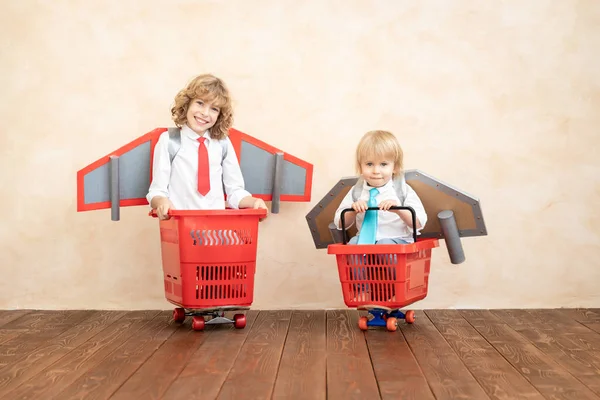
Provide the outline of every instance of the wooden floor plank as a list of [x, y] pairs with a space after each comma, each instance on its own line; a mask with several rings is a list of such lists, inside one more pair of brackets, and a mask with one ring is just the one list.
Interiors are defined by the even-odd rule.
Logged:
[[600, 311], [597, 309], [587, 309], [576, 308], [572, 309], [564, 309], [556, 310], [566, 317], [573, 319], [581, 323], [592, 322], [600, 322]]
[[[530, 314], [524, 310], [514, 309], [501, 309], [499, 310], [492, 310], [478, 311], [478, 320], [483, 321], [488, 324], [490, 323], [507, 324], [514, 329], [530, 326], [533, 323], [537, 324], [539, 327], [549, 331], [554, 330], [554, 327], [545, 320], [539, 316]], [[475, 311], [469, 311], [470, 316], [474, 315]], [[493, 319], [489, 318], [491, 315], [498, 317]]]
[[478, 312], [486, 317], [471, 318], [471, 311], [462, 311], [461, 315], [493, 346], [543, 395], [548, 398], [557, 399], [583, 399], [599, 399], [591, 390], [570, 374], [562, 367], [525, 338], [507, 325], [490, 311]]
[[[552, 359], [596, 394], [600, 396], [600, 351], [590, 349], [584, 344], [581, 341], [587, 338], [587, 343], [600, 339], [600, 335], [594, 332], [585, 330], [583, 333], [575, 333], [565, 334], [561, 332], [557, 335], [556, 332], [544, 330], [545, 324], [541, 328], [538, 323], [530, 323], [514, 329]], [[494, 315], [501, 316], [501, 313], [494, 313]], [[549, 319], [552, 324], [552, 318]]]
[[25, 312], [18, 311], [16, 315], [12, 317], [10, 312], [3, 317], [4, 321], [3, 320], [1, 329], [38, 329], [43, 328], [44, 322], [58, 318], [65, 315], [65, 311], [55, 310], [32, 310], [29, 312]]
[[82, 318], [91, 317], [95, 311], [85, 310], [37, 310], [28, 313], [3, 325], [1, 329], [26, 329], [40, 331], [44, 331], [49, 325], [53, 326], [63, 324], [69, 325], [74, 322], [78, 322], [82, 320]]
[[380, 395], [374, 371], [369, 359], [368, 350], [363, 332], [357, 326], [358, 312], [351, 310], [329, 310], [327, 314], [327, 398], [334, 399], [379, 399]]
[[22, 334], [26, 333], [30, 331], [26, 329], [18, 329], [4, 330], [0, 329], [0, 345], [12, 340], [16, 338]]
[[384, 328], [370, 328], [365, 334], [368, 349], [382, 399], [425, 400], [435, 400], [434, 396], [420, 367], [408, 345], [401, 331], [390, 333]]
[[30, 330], [27, 328], [4, 328], [4, 326], [10, 322], [17, 320], [27, 314], [31, 313], [34, 310], [0, 310], [0, 344], [2, 344], [16, 338], [22, 334], [27, 332]]
[[[184, 368], [198, 349], [210, 334], [210, 328], [203, 332], [193, 331], [191, 324], [192, 318], [188, 318], [175, 332], [115, 393], [110, 400], [151, 399], [163, 399], [166, 391]], [[200, 386], [198, 381], [190, 383], [189, 387], [197, 391]], [[186, 400], [191, 397], [184, 396]]]
[[308, 399], [317, 400], [326, 398], [326, 311], [293, 311], [289, 331], [286, 339], [272, 399], [301, 400]]
[[541, 320], [541, 323], [536, 323], [537, 328], [545, 327], [551, 330], [557, 330], [563, 335], [567, 334], [574, 335], [582, 333], [588, 333], [590, 332], [589, 328], [582, 324], [571, 318], [565, 318], [559, 310], [543, 309], [541, 310], [523, 310], [526, 312], [536, 320]]
[[281, 357], [291, 318], [291, 311], [261, 311], [251, 329], [245, 342], [242, 347], [232, 368], [219, 393], [217, 399], [267, 399], [271, 397]]
[[446, 399], [475, 399], [480, 400], [489, 398], [485, 392], [458, 356], [452, 349], [423, 311], [416, 311], [416, 323], [409, 325], [404, 323], [399, 325], [433, 392], [437, 400]]
[[592, 330], [597, 333], [600, 333], [600, 322], [585, 322], [584, 325], [591, 330]]
[[57, 395], [89, 370], [93, 368], [138, 331], [144, 328], [145, 324], [158, 315], [158, 311], [132, 311], [108, 326], [101, 332], [53, 364], [13, 391], [7, 394], [7, 398], [18, 400], [33, 399], [50, 399]]
[[[549, 340], [554, 339], [559, 340], [566, 348], [576, 350], [586, 350], [592, 355], [600, 359], [600, 334], [596, 332], [580, 322], [573, 319], [561, 312], [561, 310], [540, 310], [543, 314], [528, 310], [521, 311], [529, 315], [536, 315], [541, 318], [513, 327], [517, 332], [528, 332], [535, 328], [536, 335], [541, 334]], [[575, 333], [572, 328], [567, 328], [564, 322], [562, 327], [566, 329], [560, 329], [559, 324], [567, 319], [571, 321], [566, 323], [570, 326], [572, 321], [580, 325]], [[505, 314], [500, 310], [493, 310], [492, 314], [501, 319], [505, 322], [510, 325], [511, 320], [506, 318]], [[555, 329], [548, 329], [548, 326], [555, 326]], [[542, 319], [545, 322], [535, 322]]]
[[30, 313], [5, 325], [4, 329], [18, 329], [16, 330], [28, 329], [26, 332], [0, 345], [0, 367], [4, 367], [26, 357], [32, 352], [53, 338], [58, 336], [73, 326], [89, 318], [93, 317], [95, 311], [76, 310], [74, 311], [42, 312]]
[[478, 381], [491, 399], [501, 399], [505, 400], [520, 399], [532, 399], [541, 400], [545, 398], [492, 346], [455, 310], [430, 310], [425, 312], [438, 330]]
[[[581, 316], [578, 318], [565, 318], [565, 314], [560, 310], [553, 309], [555, 310], [528, 310], [529, 313], [537, 313], [542, 315], [549, 320], [551, 324], [557, 324], [557, 321], [561, 321], [566, 324], [568, 320], [569, 326], [576, 324], [580, 324], [583, 328], [576, 333], [588, 333], [589, 338], [592, 339], [593, 348], [600, 350], [600, 337], [598, 327], [600, 323], [600, 313], [589, 310], [582, 314], [586, 317]], [[561, 335], [565, 335], [565, 332], [561, 330]], [[583, 337], [587, 335], [577, 335]]]
[[85, 319], [80, 323], [76, 323], [70, 328], [66, 330], [61, 334], [49, 340], [21, 359], [8, 365], [0, 370], [0, 398], [3, 398], [6, 392], [9, 392], [67, 354], [72, 350], [86, 341], [104, 329], [109, 324], [124, 316], [124, 312], [115, 311], [113, 312], [96, 312], [88, 311], [91, 317]]
[[231, 325], [224, 325], [202, 332], [203, 339], [196, 349], [190, 349], [191, 356], [183, 369], [169, 387], [161, 399], [168, 400], [183, 399], [187, 400], [198, 399], [212, 399], [216, 398], [234, 363], [241, 348], [253, 326], [259, 311], [249, 310], [246, 314], [246, 327], [242, 329], [236, 329]]
[[32, 312], [34, 310], [0, 310], [0, 328], [3, 328], [4, 325], [21, 317]]
[[[534, 326], [537, 331], [545, 331], [549, 337], [559, 338], [576, 342], [575, 347], [581, 346], [596, 357], [600, 357], [600, 332], [593, 329], [595, 317], [589, 312], [581, 314], [577, 320], [562, 312], [562, 310], [523, 310], [529, 315], [534, 316], [529, 321], [514, 328], [518, 331], [520, 327], [528, 328]], [[495, 310], [491, 312], [505, 322], [509, 323], [502, 310]], [[582, 315], [589, 315], [585, 319], [585, 324]], [[578, 327], [574, 329], [573, 324], [578, 325]]]
[[[7, 322], [1, 327], [2, 331], [8, 332], [14, 330], [18, 331], [25, 330], [40, 333], [44, 331], [50, 324], [52, 326], [63, 323], [65, 319], [72, 319], [73, 317], [72, 312], [64, 311], [33, 311], [18, 318], [13, 319]], [[91, 316], [89, 313], [87, 316]]]
[[575, 320], [584, 325], [589, 329], [597, 333], [600, 333], [600, 309], [562, 309], [557, 311], [561, 312], [564, 316], [569, 317]]
[[129, 339], [98, 364], [86, 372], [56, 397], [60, 399], [83, 399], [87, 400], [102, 399], [108, 399], [163, 343], [176, 329], [172, 317], [172, 311], [166, 311], [160, 313], [138, 333]]

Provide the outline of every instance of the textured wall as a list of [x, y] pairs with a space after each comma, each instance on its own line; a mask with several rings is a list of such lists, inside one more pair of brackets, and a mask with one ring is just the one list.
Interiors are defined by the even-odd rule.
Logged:
[[600, 4], [596, 1], [366, 1], [145, 1], [102, 2], [10, 0], [0, 3], [0, 130], [0, 168], [3, 223], [0, 228], [0, 308], [169, 308], [163, 294], [157, 224], [142, 206], [122, 209], [120, 223], [111, 222], [109, 210], [76, 214], [76, 170], [156, 127], [170, 124], [169, 110], [174, 94], [194, 75], [209, 71], [227, 80], [236, 101], [235, 127], [314, 164], [313, 203], [283, 203], [280, 212], [261, 224], [254, 308], [343, 308], [335, 259], [313, 246], [304, 216], [339, 178], [353, 173], [353, 152], [360, 135], [373, 128], [395, 131], [405, 150], [407, 168], [419, 168], [480, 198], [490, 236], [464, 239], [467, 262], [451, 266], [444, 245], [435, 252], [428, 298], [414, 307], [497, 307], [600, 306], [600, 210], [599, 138], [600, 114]]

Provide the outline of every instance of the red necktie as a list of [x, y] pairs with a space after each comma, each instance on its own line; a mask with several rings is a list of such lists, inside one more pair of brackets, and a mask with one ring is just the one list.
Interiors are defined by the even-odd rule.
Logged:
[[202, 137], [197, 140], [200, 142], [198, 152], [198, 189], [199, 193], [205, 196], [210, 190], [210, 174], [207, 148], [204, 143], [207, 138]]

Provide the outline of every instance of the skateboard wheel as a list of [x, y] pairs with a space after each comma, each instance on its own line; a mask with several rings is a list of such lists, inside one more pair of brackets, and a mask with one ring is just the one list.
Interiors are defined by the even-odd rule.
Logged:
[[359, 328], [363, 331], [366, 331], [368, 328], [368, 317], [364, 316], [359, 318], [358, 323]]
[[173, 311], [173, 320], [178, 323], [180, 323], [184, 322], [185, 318], [185, 309], [183, 308], [175, 308]]
[[200, 331], [204, 330], [205, 325], [205, 321], [203, 317], [199, 316], [194, 316], [192, 319], [192, 329], [195, 331]]
[[406, 323], [411, 324], [413, 324], [415, 321], [415, 315], [414, 311], [410, 310], [405, 313], [405, 319]]
[[396, 317], [388, 317], [388, 319], [386, 321], [386, 327], [388, 331], [392, 332], [397, 330], [397, 321]]
[[243, 314], [235, 314], [233, 318], [235, 328], [239, 329], [243, 329], [246, 325], [246, 316]]

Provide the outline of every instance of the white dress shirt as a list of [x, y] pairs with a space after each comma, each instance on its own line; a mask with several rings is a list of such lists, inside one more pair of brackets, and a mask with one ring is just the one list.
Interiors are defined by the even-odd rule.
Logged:
[[227, 203], [233, 208], [239, 208], [240, 199], [252, 195], [244, 189], [244, 181], [234, 148], [229, 138], [225, 138], [227, 149], [227, 155], [221, 164], [223, 150], [218, 140], [211, 138], [208, 131], [202, 136], [206, 138], [204, 145], [208, 148], [210, 175], [210, 191], [204, 196], [197, 191], [198, 173], [198, 149], [200, 144], [198, 135], [185, 124], [181, 129], [181, 147], [171, 165], [168, 149], [169, 135], [167, 130], [161, 134], [154, 150], [153, 169], [152, 180], [146, 197], [149, 204], [154, 196], [169, 197], [175, 209], [184, 210], [197, 209], [201, 210], [212, 209], [222, 209], [226, 207], [223, 188], [227, 194]]
[[[412, 234], [412, 230], [394, 211], [378, 211], [378, 220], [376, 236], [376, 241], [386, 238], [400, 238], [411, 243], [413, 242]], [[414, 190], [408, 185], [406, 185], [406, 197], [404, 202], [404, 206], [411, 207], [415, 210], [417, 223], [421, 222], [421, 228], [416, 231], [419, 232], [425, 225], [427, 221], [427, 215], [420, 199]], [[399, 204], [401, 204], [394, 187], [393, 180], [391, 180], [383, 186], [378, 188], [379, 192], [376, 199], [378, 205], [385, 200], [394, 200]], [[345, 209], [352, 208], [353, 201], [351, 188], [340, 204], [334, 216], [334, 222], [337, 228], [341, 230], [341, 212]], [[361, 199], [368, 203], [372, 187], [368, 185], [365, 179], [359, 200]], [[357, 213], [356, 218], [357, 228], [359, 232], [364, 219], [365, 213]]]

